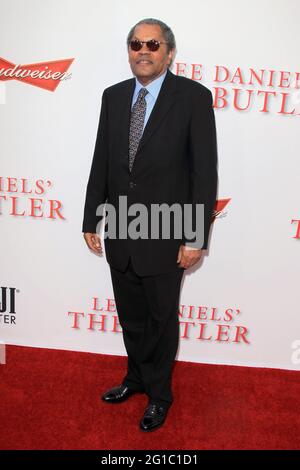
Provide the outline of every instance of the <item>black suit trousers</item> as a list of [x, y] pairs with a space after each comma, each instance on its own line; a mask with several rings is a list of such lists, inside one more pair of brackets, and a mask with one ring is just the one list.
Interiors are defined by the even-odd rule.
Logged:
[[123, 339], [128, 357], [127, 373], [123, 379], [122, 383], [135, 390], [145, 392], [149, 398], [149, 403], [154, 403], [168, 407], [173, 403], [173, 395], [171, 387], [172, 371], [179, 343], [179, 300], [180, 290], [184, 269], [178, 266], [170, 272], [154, 275], [141, 276], [137, 274], [130, 258], [126, 270], [122, 272], [110, 266], [112, 282], [119, 320], [123, 333]]

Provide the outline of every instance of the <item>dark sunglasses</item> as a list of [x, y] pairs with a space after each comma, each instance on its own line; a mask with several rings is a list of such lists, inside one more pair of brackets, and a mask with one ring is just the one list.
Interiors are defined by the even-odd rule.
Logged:
[[146, 44], [148, 49], [153, 52], [157, 51], [159, 48], [161, 43], [162, 44], [167, 44], [167, 42], [158, 41], [153, 39], [148, 41], [144, 41], [134, 40], [130, 41], [130, 46], [133, 51], [138, 51], [142, 49], [144, 43], [145, 44]]

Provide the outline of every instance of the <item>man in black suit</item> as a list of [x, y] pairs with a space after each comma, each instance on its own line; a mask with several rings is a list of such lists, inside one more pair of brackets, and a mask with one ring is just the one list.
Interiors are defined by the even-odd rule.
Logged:
[[[166, 23], [153, 19], [145, 19], [136, 24], [130, 31], [127, 38], [129, 64], [135, 77], [108, 87], [103, 91], [101, 111], [93, 159], [87, 188], [82, 231], [88, 247], [95, 253], [102, 254], [98, 223], [103, 219], [103, 209], [96, 211], [99, 205], [109, 204], [116, 209], [117, 237], [105, 234], [105, 252], [110, 268], [115, 300], [128, 358], [128, 371], [121, 384], [113, 387], [102, 395], [104, 402], [117, 403], [125, 400], [134, 393], [142, 392], [148, 395], [149, 401], [140, 422], [140, 430], [149, 431], [157, 428], [163, 424], [173, 400], [171, 385], [171, 375], [179, 340], [179, 323], [178, 316], [180, 288], [184, 270], [198, 262], [207, 246], [217, 192], [217, 151], [215, 122], [211, 91], [203, 85], [187, 78], [174, 75], [169, 69], [174, 58], [176, 48], [174, 35]], [[204, 209], [202, 224], [202, 242], [199, 247], [195, 233], [187, 238], [183, 222], [174, 216], [169, 219], [170, 234], [165, 238], [160, 229], [157, 237], [149, 235], [154, 224], [150, 216], [141, 221], [148, 229], [148, 236], [121, 236], [119, 230], [126, 211], [120, 202], [121, 197], [126, 197], [127, 209], [135, 204], [143, 205], [150, 213], [153, 206], [159, 204], [170, 208], [174, 204], [183, 209], [186, 203], [191, 206], [190, 219], [194, 230], [197, 224], [196, 206], [201, 204]], [[133, 221], [133, 212], [126, 219], [126, 229]], [[178, 237], [175, 232], [180, 226], [184, 232]]]

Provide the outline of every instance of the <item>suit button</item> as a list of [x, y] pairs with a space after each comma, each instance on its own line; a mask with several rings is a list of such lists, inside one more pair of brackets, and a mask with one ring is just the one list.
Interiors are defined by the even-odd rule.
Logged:
[[137, 184], [133, 182], [131, 180], [129, 184], [130, 188], [134, 188], [136, 185]]

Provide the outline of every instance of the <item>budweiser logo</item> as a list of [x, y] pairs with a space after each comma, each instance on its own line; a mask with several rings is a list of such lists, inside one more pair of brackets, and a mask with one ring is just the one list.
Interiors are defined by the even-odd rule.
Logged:
[[74, 59], [68, 59], [31, 64], [21, 65], [15, 64], [0, 57], [0, 81], [17, 80], [51, 91], [55, 91], [60, 81], [71, 78], [71, 73], [66, 73]]
[[227, 198], [225, 199], [221, 199], [217, 200], [216, 205], [213, 216], [215, 217], [213, 218], [217, 218], [226, 216], [227, 212], [224, 211], [225, 207], [227, 206], [231, 199], [232, 198]]

